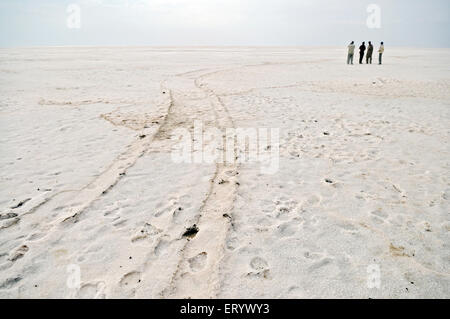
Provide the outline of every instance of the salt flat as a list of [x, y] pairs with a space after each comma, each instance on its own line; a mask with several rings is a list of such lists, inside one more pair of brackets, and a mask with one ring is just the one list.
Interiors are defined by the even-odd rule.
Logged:
[[[0, 298], [326, 298], [450, 298], [450, 145], [450, 49], [386, 48], [383, 65], [346, 65], [346, 48], [217, 48], [118, 48], [37, 48], [0, 50]], [[172, 158], [173, 131], [181, 128], [193, 133], [196, 121], [207, 128], [279, 128], [279, 163], [275, 173], [266, 174], [256, 162], [214, 163], [208, 162], [176, 163]]]

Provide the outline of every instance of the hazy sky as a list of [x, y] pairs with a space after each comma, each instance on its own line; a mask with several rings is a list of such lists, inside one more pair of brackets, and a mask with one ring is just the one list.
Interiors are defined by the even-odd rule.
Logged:
[[[385, 41], [386, 45], [397, 46], [450, 47], [450, 0], [245, 0], [0, 0], [0, 46], [5, 47], [25, 46], [94, 45], [343, 45], [352, 40], [359, 42], [363, 40]], [[371, 13], [366, 12], [369, 4], [376, 4], [381, 10], [380, 14], [381, 28], [368, 28], [366, 21]], [[76, 11], [67, 12], [69, 4], [76, 4], [80, 9], [80, 28], [69, 28], [67, 21], [76, 21]]]

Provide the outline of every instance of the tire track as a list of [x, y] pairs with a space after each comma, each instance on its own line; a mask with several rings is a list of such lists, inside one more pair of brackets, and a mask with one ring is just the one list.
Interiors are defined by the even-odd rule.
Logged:
[[[197, 216], [195, 216], [194, 223], [198, 227], [198, 231], [193, 238], [187, 239], [181, 250], [180, 260], [167, 288], [161, 292], [161, 297], [166, 298], [215, 298], [220, 290], [220, 265], [224, 255], [226, 237], [232, 221], [232, 212], [238, 185], [237, 179], [238, 171], [237, 163], [216, 163], [215, 172], [211, 182], [209, 191]], [[233, 120], [226, 106], [214, 92], [201, 82], [202, 77], [217, 73], [217, 71], [202, 75], [194, 80], [195, 86], [206, 94], [207, 99], [214, 111], [216, 127], [223, 131], [228, 128], [235, 128]], [[234, 158], [236, 158], [236, 149], [234, 149]]]
[[[76, 223], [80, 217], [92, 203], [104, 195], [116, 185], [126, 174], [127, 170], [131, 168], [136, 162], [149, 148], [155, 137], [161, 130], [173, 104], [169, 90], [168, 99], [163, 102], [167, 104], [167, 112], [162, 124], [156, 128], [143, 131], [147, 134], [140, 135], [138, 139], [132, 143], [128, 145], [126, 150], [121, 154], [97, 177], [80, 189], [68, 190], [63, 190], [53, 194], [46, 194], [42, 197], [30, 200], [27, 204], [20, 208], [21, 210], [18, 221], [9, 227], [12, 227], [22, 224], [21, 228], [28, 229], [22, 232], [31, 234], [38, 232], [45, 237], [52, 234], [55, 235], [55, 228], [62, 227], [66, 227], [72, 223]], [[45, 208], [45, 212], [55, 212], [64, 209], [64, 214], [42, 214], [43, 208]], [[25, 215], [33, 216], [32, 218], [25, 220], [20, 219]], [[28, 240], [26, 238], [20, 245], [27, 245]], [[164, 82], [161, 82], [161, 89], [165, 91]]]
[[168, 91], [169, 94], [167, 111], [162, 122], [154, 133], [149, 135], [145, 134], [141, 135], [138, 140], [137, 140], [128, 146], [126, 151], [117, 157], [115, 161], [98, 177], [83, 188], [72, 200], [72, 202], [79, 202], [81, 199], [81, 203], [75, 207], [71, 208], [69, 214], [60, 218], [56, 223], [77, 222], [79, 217], [93, 202], [112, 189], [126, 174], [127, 170], [134, 166], [138, 159], [145, 154], [154, 140], [159, 138], [163, 131], [168, 120], [172, 108], [174, 104], [171, 91], [166, 89], [164, 80], [160, 85], [163, 92]]

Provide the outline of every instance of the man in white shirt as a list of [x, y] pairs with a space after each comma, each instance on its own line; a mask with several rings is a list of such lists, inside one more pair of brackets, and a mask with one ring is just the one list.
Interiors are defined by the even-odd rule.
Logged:
[[384, 44], [385, 43], [381, 42], [379, 50], [378, 49], [379, 55], [379, 65], [383, 64], [382, 63], [382, 56], [384, 52]]
[[348, 47], [348, 51], [347, 64], [352, 64], [353, 66], [353, 59], [355, 47], [354, 42], [353, 40]]

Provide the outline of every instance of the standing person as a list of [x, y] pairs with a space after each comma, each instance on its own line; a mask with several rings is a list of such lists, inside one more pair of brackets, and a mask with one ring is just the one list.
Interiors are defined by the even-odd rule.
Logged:
[[348, 51], [347, 64], [352, 64], [353, 66], [353, 60], [355, 47], [354, 42], [353, 40], [348, 47]]
[[378, 49], [379, 55], [379, 65], [383, 64], [382, 63], [382, 56], [384, 52], [384, 44], [385, 43], [381, 42], [379, 50]]
[[373, 46], [369, 40], [368, 47], [366, 57], [366, 64], [369, 64], [369, 61], [371, 65], [372, 63], [372, 56], [374, 47]]
[[359, 48], [360, 57], [359, 60], [359, 64], [363, 64], [362, 63], [364, 57], [364, 53], [366, 49], [365, 42], [362, 42], [362, 44]]

